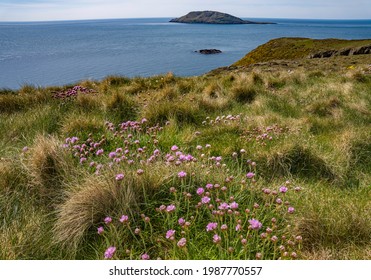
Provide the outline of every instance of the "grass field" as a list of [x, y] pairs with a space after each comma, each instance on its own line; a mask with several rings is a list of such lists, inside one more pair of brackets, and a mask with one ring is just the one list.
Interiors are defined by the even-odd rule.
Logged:
[[204, 76], [183, 78], [169, 74], [145, 78], [108, 77], [101, 81], [83, 81], [77, 85], [43, 88], [26, 85], [18, 90], [0, 90], [0, 259], [289, 259], [371, 259], [371, 67], [371, 55], [315, 59], [299, 58], [241, 64], [227, 69], [218, 69]]

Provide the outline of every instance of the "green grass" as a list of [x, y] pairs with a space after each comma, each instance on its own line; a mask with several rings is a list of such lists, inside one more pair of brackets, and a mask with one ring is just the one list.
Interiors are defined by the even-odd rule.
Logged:
[[[371, 192], [370, 146], [371, 100], [370, 55], [354, 57], [337, 57], [326, 59], [303, 59], [270, 65], [266, 64], [216, 71], [204, 76], [181, 78], [171, 74], [146, 78], [108, 77], [101, 81], [82, 81], [81, 86], [92, 89], [93, 93], [62, 99], [53, 98], [54, 93], [66, 90], [72, 86], [43, 88], [27, 85], [18, 90], [0, 90], [0, 130], [0, 136], [0, 259], [103, 259], [105, 250], [112, 246], [116, 247], [113, 259], [140, 259], [145, 252], [153, 259], [294, 259], [370, 259], [371, 245]], [[348, 47], [349, 41], [328, 40], [286, 39], [269, 42], [263, 49], [275, 43], [278, 49], [271, 52], [271, 60], [283, 44], [288, 42], [291, 56], [282, 59], [298, 58], [313, 49]], [[224, 203], [236, 202], [239, 206], [231, 211], [217, 209]], [[262, 229], [253, 230], [247, 226], [253, 218], [262, 223]], [[206, 226], [213, 221], [219, 225], [216, 230], [206, 231]], [[177, 208], [169, 213], [159, 208], [174, 204]], [[166, 238], [167, 230], [175, 230], [174, 240]], [[130, 224], [119, 222], [123, 214], [128, 216]], [[287, 193], [278, 192], [284, 184], [288, 189]], [[203, 205], [201, 199], [206, 196], [211, 200]], [[106, 225], [104, 219], [109, 216], [114, 220]], [[179, 178], [179, 171], [187, 172], [185, 178]], [[365, 42], [357, 40], [352, 46], [357, 47]], [[251, 180], [245, 176], [250, 172], [256, 174]], [[179, 218], [184, 218], [189, 224], [179, 224]], [[125, 174], [120, 181], [115, 180], [117, 174]], [[203, 187], [205, 194], [197, 194], [197, 189]], [[296, 208], [293, 214], [288, 213], [289, 206]], [[98, 226], [103, 228], [103, 234], [97, 234]], [[207, 183], [218, 187], [207, 190]], [[187, 245], [177, 244], [184, 237]], [[171, 148], [178, 145], [178, 154]]]

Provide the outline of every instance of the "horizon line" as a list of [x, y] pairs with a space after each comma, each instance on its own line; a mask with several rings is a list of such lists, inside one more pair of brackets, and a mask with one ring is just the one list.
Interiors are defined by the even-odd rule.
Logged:
[[[0, 23], [32, 23], [55, 22], [61, 22], [84, 21], [90, 21], [109, 20], [113, 20], [136, 19], [172, 19], [176, 17], [163, 16], [165, 17], [136, 17], [114, 18], [94, 18], [72, 19], [63, 19], [41, 20], [8, 20], [4, 21], [0, 20]], [[242, 19], [266, 19], [289, 20], [312, 20], [317, 21], [315, 20], [336, 21], [371, 21], [371, 19], [363, 18], [290, 18], [282, 17], [284, 18], [274, 17], [270, 18], [270, 17], [265, 18], [261, 17], [239, 17]]]

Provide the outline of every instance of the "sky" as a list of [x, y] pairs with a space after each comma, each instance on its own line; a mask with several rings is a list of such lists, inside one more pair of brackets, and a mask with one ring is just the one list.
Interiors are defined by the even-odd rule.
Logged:
[[0, 0], [0, 21], [38, 21], [61, 20], [94, 19], [127, 18], [170, 17], [179, 17], [191, 11], [211, 10], [228, 13], [243, 18], [282, 18], [325, 19], [371, 19], [371, 0], [365, 0], [248, 0], [147, 0]]

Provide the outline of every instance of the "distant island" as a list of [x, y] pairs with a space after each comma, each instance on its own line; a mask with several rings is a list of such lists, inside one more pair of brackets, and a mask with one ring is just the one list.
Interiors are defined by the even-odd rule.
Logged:
[[170, 20], [170, 22], [181, 23], [190, 23], [213, 24], [274, 24], [270, 22], [258, 22], [243, 20], [237, 17], [233, 16], [229, 14], [213, 11], [193, 11], [184, 16]]

